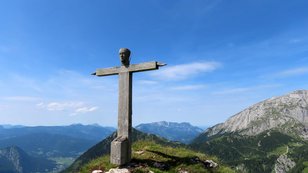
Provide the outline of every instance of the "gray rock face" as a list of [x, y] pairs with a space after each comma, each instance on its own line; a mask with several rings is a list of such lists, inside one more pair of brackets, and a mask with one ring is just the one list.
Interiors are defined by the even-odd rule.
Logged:
[[226, 122], [217, 125], [207, 130], [208, 136], [211, 136], [220, 133], [235, 132], [239, 132], [243, 134], [252, 136], [263, 132], [267, 130], [276, 128], [281, 131], [288, 133], [294, 133], [304, 138], [304, 139], [308, 139], [308, 90], [299, 90], [283, 96], [278, 97], [274, 97], [258, 103], [238, 113], [230, 118]]
[[296, 165], [295, 162], [294, 162], [290, 159], [286, 156], [288, 155], [281, 155], [277, 160], [275, 166], [274, 171], [275, 169], [275, 173], [286, 173]]
[[21, 173], [23, 172], [23, 169], [20, 163], [20, 155], [18, 151], [18, 148], [14, 147], [9, 147], [9, 148], [1, 150], [0, 151], [0, 158], [3, 157], [7, 159], [13, 164], [16, 171], [16, 172]]

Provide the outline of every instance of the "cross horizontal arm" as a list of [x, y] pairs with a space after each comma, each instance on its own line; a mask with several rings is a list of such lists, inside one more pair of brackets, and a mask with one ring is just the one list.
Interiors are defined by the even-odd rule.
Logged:
[[159, 68], [161, 65], [162, 67], [162, 64], [155, 61], [153, 62], [148, 62], [137, 64], [133, 64], [129, 66], [128, 70], [131, 72], [140, 72], [144, 71], [155, 70]]
[[92, 73], [92, 75], [100, 76], [104, 76], [115, 75], [119, 73], [121, 68], [122, 67], [111, 67], [113, 68], [98, 69], [97, 69], [95, 73]]
[[160, 63], [155, 61], [153, 62], [148, 62], [137, 64], [133, 64], [127, 67], [123, 66], [118, 67], [114, 67], [101, 69], [97, 69], [95, 73], [92, 73], [92, 75], [100, 76], [104, 76], [115, 75], [119, 73], [126, 72], [139, 72], [151, 70], [155, 70], [162, 66], [167, 65], [162, 63]]

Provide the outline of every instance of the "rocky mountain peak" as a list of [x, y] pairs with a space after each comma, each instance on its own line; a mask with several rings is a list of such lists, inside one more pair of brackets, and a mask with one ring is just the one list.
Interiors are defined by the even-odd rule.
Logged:
[[0, 152], [0, 158], [4, 158], [8, 160], [13, 164], [16, 171], [19, 172], [23, 172], [23, 169], [20, 162], [21, 158], [24, 153], [21, 149], [15, 146], [10, 146], [12, 147], [8, 147], [4, 149], [1, 149]]
[[225, 122], [217, 125], [207, 130], [208, 135], [211, 136], [219, 133], [238, 132], [242, 134], [249, 135], [256, 135], [261, 133], [267, 130], [274, 128], [284, 132], [290, 133], [294, 133], [304, 138], [308, 139], [308, 90], [298, 90], [283, 96], [274, 97], [258, 103], [238, 113], [231, 117]]

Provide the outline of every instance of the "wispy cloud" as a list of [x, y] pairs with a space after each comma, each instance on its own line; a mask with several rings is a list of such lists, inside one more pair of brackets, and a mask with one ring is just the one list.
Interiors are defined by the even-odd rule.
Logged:
[[33, 78], [24, 76], [25, 75], [17, 74], [16, 73], [11, 76], [11, 77], [15, 84], [19, 86], [17, 87], [20, 87], [32, 90], [39, 92], [43, 92], [44, 91], [39, 83], [34, 79]]
[[302, 75], [308, 74], [308, 67], [297, 67], [299, 68], [295, 68], [282, 71], [277, 73], [272, 76], [276, 77], [288, 77]]
[[185, 90], [186, 91], [191, 90], [195, 90], [202, 89], [206, 87], [205, 85], [184, 85], [182, 86], [178, 86], [171, 88], [174, 90]]
[[98, 109], [98, 107], [94, 106], [89, 106], [82, 102], [56, 102], [44, 103], [42, 102], [37, 104], [37, 107], [45, 109], [49, 111], [64, 111], [69, 112], [70, 115], [75, 115], [85, 113], [92, 112]]
[[239, 87], [241, 88], [231, 88], [218, 91], [212, 93], [216, 95], [232, 94], [245, 92], [250, 91], [254, 89], [254, 87], [241, 87], [243, 88]]
[[0, 102], [0, 110], [6, 109], [10, 106], [2, 104]]
[[157, 81], [149, 80], [140, 80], [137, 82], [143, 85], [154, 85], [158, 83]]
[[81, 107], [75, 110], [75, 114], [79, 113], [83, 113], [92, 112], [98, 109], [99, 108], [95, 106], [93, 107]]
[[183, 80], [199, 74], [200, 73], [210, 72], [216, 70], [220, 65], [220, 63], [216, 62], [193, 62], [193, 63], [177, 65], [168, 67], [168, 66], [163, 68], [160, 70], [154, 73], [152, 73], [153, 76], [159, 78], [159, 79], [172, 80]]
[[9, 101], [36, 101], [40, 99], [41, 98], [36, 97], [26, 96], [10, 96], [8, 97], [3, 97], [2, 99]]
[[218, 95], [233, 94], [237, 94], [247, 92], [249, 92], [261, 89], [272, 88], [276, 88], [282, 86], [278, 84], [270, 84], [268, 85], [262, 85], [247, 87], [230, 88], [229, 88], [222, 90], [214, 92], [213, 93], [214, 95]]
[[292, 39], [291, 40], [290, 38], [289, 43], [294, 44], [302, 42], [302, 39], [294, 38]]

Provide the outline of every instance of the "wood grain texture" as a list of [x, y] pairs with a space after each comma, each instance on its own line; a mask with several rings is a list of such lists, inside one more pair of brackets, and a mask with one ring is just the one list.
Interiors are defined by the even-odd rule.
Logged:
[[158, 69], [159, 66], [157, 62], [153, 61], [155, 62], [148, 62], [137, 64], [133, 64], [127, 67], [125, 66], [112, 67], [110, 68], [97, 69], [95, 75], [98, 76], [107, 76], [114, 75], [125, 72], [140, 72], [145, 71], [154, 70]]
[[132, 78], [134, 72], [140, 72], [144, 71], [155, 70], [162, 66], [167, 64], [159, 63], [155, 61], [153, 62], [147, 62], [138, 64], [134, 64], [127, 66], [112, 67], [110, 68], [97, 69], [93, 75], [102, 76], [119, 75], [119, 95], [118, 100], [119, 98], [118, 105], [118, 122], [117, 139], [125, 139], [125, 141], [114, 140], [111, 144], [111, 152], [110, 159], [111, 163], [115, 164], [120, 165], [128, 163], [131, 159], [131, 155], [132, 123]]

